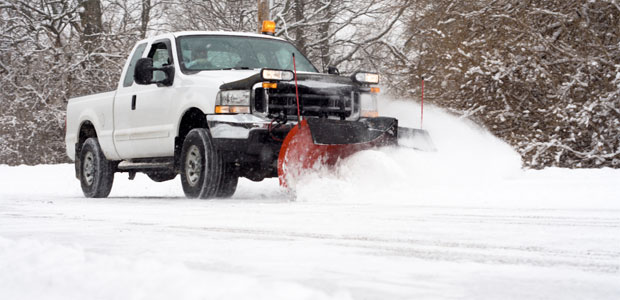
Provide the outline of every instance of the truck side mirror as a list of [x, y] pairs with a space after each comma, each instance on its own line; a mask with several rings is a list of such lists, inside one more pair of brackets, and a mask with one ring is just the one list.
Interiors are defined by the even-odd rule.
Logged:
[[152, 83], [153, 77], [153, 62], [152, 58], [142, 58], [137, 61], [135, 68], [134, 75], [134, 79], [137, 84], [146, 85]]
[[339, 68], [337, 68], [333, 66], [328, 66], [328, 74], [336, 75], [340, 75], [340, 73], [338, 69]]
[[[146, 85], [155, 83], [159, 85], [170, 86], [172, 85], [174, 77], [174, 66], [171, 65], [160, 68], [154, 68], [152, 58], [141, 58], [136, 63], [134, 75], [134, 79], [137, 84]], [[153, 81], [153, 75], [154, 71], [161, 71], [165, 74], [165, 78], [161, 80]]]

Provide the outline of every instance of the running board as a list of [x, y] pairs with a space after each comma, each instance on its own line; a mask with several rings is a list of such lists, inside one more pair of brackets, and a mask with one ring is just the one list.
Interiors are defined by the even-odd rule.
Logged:
[[174, 161], [166, 162], [137, 162], [123, 161], [118, 164], [117, 169], [121, 171], [132, 171], [149, 170], [164, 169], [168, 169], [172, 170], [174, 167]]

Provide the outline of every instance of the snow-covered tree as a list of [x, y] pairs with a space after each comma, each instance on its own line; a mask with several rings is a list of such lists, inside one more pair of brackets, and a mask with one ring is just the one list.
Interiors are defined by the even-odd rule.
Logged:
[[64, 113], [67, 100], [72, 97], [110, 90], [116, 83], [127, 52], [134, 42], [136, 33], [132, 31], [123, 31], [124, 22], [116, 22], [115, 6], [108, 2], [104, 4], [97, 0], [73, 1], [31, 1], [11, 0], [0, 2], [0, 79], [0, 163], [17, 164], [33, 164], [65, 161], [64, 146]]
[[[572, 167], [620, 166], [620, 6], [617, 0], [544, 1], [486, 0], [272, 0], [271, 17], [278, 23], [276, 35], [291, 41], [307, 55], [320, 70], [335, 65], [345, 74], [360, 69], [382, 72], [384, 84], [395, 94], [418, 98], [420, 78], [427, 79], [427, 99], [464, 117], [473, 119], [516, 147], [529, 167], [559, 166]], [[19, 164], [47, 163], [65, 161], [62, 123], [68, 98], [114, 89], [127, 54], [135, 41], [155, 33], [182, 30], [215, 30], [257, 32], [257, 0], [44, 0], [40, 1], [0, 0], [0, 163]]]
[[472, 118], [483, 124], [496, 135], [508, 141], [521, 152], [525, 165], [537, 168], [547, 166], [575, 167], [620, 166], [620, 6], [614, 1], [577, 1], [452, 0], [448, 1], [430, 1], [410, 17], [409, 36], [400, 51], [408, 67], [402, 68], [396, 76], [400, 93], [416, 93], [408, 87], [416, 85], [418, 79], [423, 76], [428, 79], [430, 100], [461, 115]]

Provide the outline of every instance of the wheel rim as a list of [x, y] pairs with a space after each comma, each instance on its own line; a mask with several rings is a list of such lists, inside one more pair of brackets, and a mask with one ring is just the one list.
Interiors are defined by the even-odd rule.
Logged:
[[202, 156], [197, 146], [193, 145], [189, 148], [185, 164], [185, 173], [188, 183], [192, 186], [196, 186], [201, 176], [202, 168]]
[[94, 161], [94, 157], [93, 153], [89, 151], [84, 157], [83, 168], [83, 176], [88, 186], [92, 185], [94, 181], [95, 166]]

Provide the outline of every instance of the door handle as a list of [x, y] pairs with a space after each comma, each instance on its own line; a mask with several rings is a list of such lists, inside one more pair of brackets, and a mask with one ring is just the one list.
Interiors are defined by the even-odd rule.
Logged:
[[136, 108], [136, 95], [133, 95], [132, 97], [131, 110], [135, 110]]

